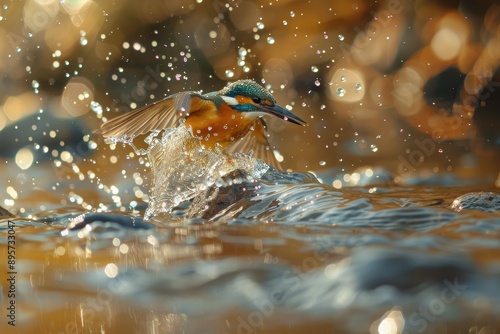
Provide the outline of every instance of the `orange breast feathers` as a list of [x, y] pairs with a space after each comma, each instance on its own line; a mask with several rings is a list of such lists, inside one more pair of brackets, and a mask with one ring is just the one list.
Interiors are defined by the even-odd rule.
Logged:
[[217, 143], [220, 145], [220, 149], [223, 150], [229, 146], [234, 142], [247, 134], [255, 120], [247, 117], [231, 108], [226, 103], [221, 103], [218, 112], [213, 108], [203, 108], [194, 113], [190, 114], [185, 123], [186, 126], [191, 126], [194, 135], [201, 138], [201, 143], [207, 148], [214, 149]]

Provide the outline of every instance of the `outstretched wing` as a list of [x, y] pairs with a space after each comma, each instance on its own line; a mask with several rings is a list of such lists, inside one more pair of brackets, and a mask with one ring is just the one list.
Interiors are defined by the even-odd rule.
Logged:
[[252, 157], [259, 159], [281, 170], [281, 166], [276, 158], [268, 140], [267, 127], [264, 121], [261, 117], [257, 117], [252, 125], [253, 130], [249, 131], [246, 135], [228, 147], [224, 152], [229, 154], [237, 152], [248, 154], [252, 151], [253, 152]]
[[162, 130], [171, 127], [177, 126], [178, 120], [189, 116], [189, 114], [205, 108], [207, 103], [214, 103], [210, 99], [195, 92], [182, 92], [170, 96], [162, 100], [143, 107], [110, 120], [103, 124], [100, 129], [96, 132], [101, 134], [105, 137], [122, 138], [125, 136], [129, 138], [157, 130]]

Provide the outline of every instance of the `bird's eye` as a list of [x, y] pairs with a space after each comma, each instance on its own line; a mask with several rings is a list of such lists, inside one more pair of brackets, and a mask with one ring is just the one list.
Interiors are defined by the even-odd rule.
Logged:
[[258, 97], [254, 97], [252, 98], [253, 102], [258, 104], [261, 103], [261, 99]]

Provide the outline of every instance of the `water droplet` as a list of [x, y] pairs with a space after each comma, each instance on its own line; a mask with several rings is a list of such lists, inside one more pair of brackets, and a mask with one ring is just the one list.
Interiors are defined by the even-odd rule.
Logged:
[[341, 33], [340, 35], [339, 33], [338, 38], [340, 41], [344, 41], [344, 37], [345, 38]]
[[317, 80], [315, 81], [315, 85], [319, 87], [321, 83], [319, 82], [321, 81]]
[[337, 87], [336, 94], [337, 96], [342, 97], [344, 96], [346, 92], [344, 88], [340, 87], [338, 89]]
[[341, 82], [346, 82], [346, 77], [345, 76], [341, 76], [340, 79]]
[[311, 66], [311, 71], [315, 73], [317, 73], [319, 71], [318, 67], [314, 66]]
[[370, 144], [370, 148], [372, 152], [377, 152], [378, 151], [378, 147], [376, 145], [372, 144], [371, 146]]
[[241, 57], [245, 57], [247, 55], [247, 51], [244, 47], [240, 47], [238, 51], [239, 56]]
[[234, 76], [234, 72], [231, 70], [227, 70], [226, 69], [225, 74], [227, 78], [232, 78]]
[[290, 17], [295, 17], [295, 15], [294, 11], [290, 11]]
[[32, 88], [34, 89], [34, 93], [37, 94], [39, 93], [39, 89], [38, 91], [39, 86], [39, 82], [37, 80], [33, 80], [32, 83]]
[[322, 166], [326, 165], [326, 162], [325, 161], [321, 161], [320, 160], [319, 165]]
[[263, 30], [265, 26], [264, 25], [262, 22], [257, 22], [257, 25], [256, 25], [258, 29], [262, 30], [262, 28]]
[[136, 42], [134, 42], [133, 47], [133, 49], [137, 51], [141, 50], [141, 46], [142, 47], [140, 43]]
[[288, 24], [286, 20], [283, 20], [283, 25], [286, 26]]
[[91, 110], [95, 112], [96, 114], [101, 115], [103, 112], [102, 107], [99, 103], [95, 101], [91, 101], [90, 106]]
[[273, 44], [275, 43], [275, 39], [271, 36], [270, 35], [267, 39], [267, 43], [269, 44]]
[[359, 83], [358, 82], [355, 86], [356, 91], [360, 91], [362, 89], [362, 85]]

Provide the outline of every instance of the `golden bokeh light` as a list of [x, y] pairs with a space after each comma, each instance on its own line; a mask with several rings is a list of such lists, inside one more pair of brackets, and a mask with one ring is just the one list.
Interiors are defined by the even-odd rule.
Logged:
[[94, 89], [93, 85], [88, 79], [81, 77], [73, 77], [68, 83], [65, 88], [61, 98], [61, 105], [62, 109], [66, 111], [69, 115], [73, 117], [77, 117], [82, 115], [90, 111], [90, 104], [92, 100], [93, 102], [94, 92], [93, 94]]
[[22, 148], [17, 152], [15, 157], [15, 161], [18, 167], [23, 170], [26, 170], [30, 168], [34, 161], [34, 157], [32, 151], [28, 148]]

